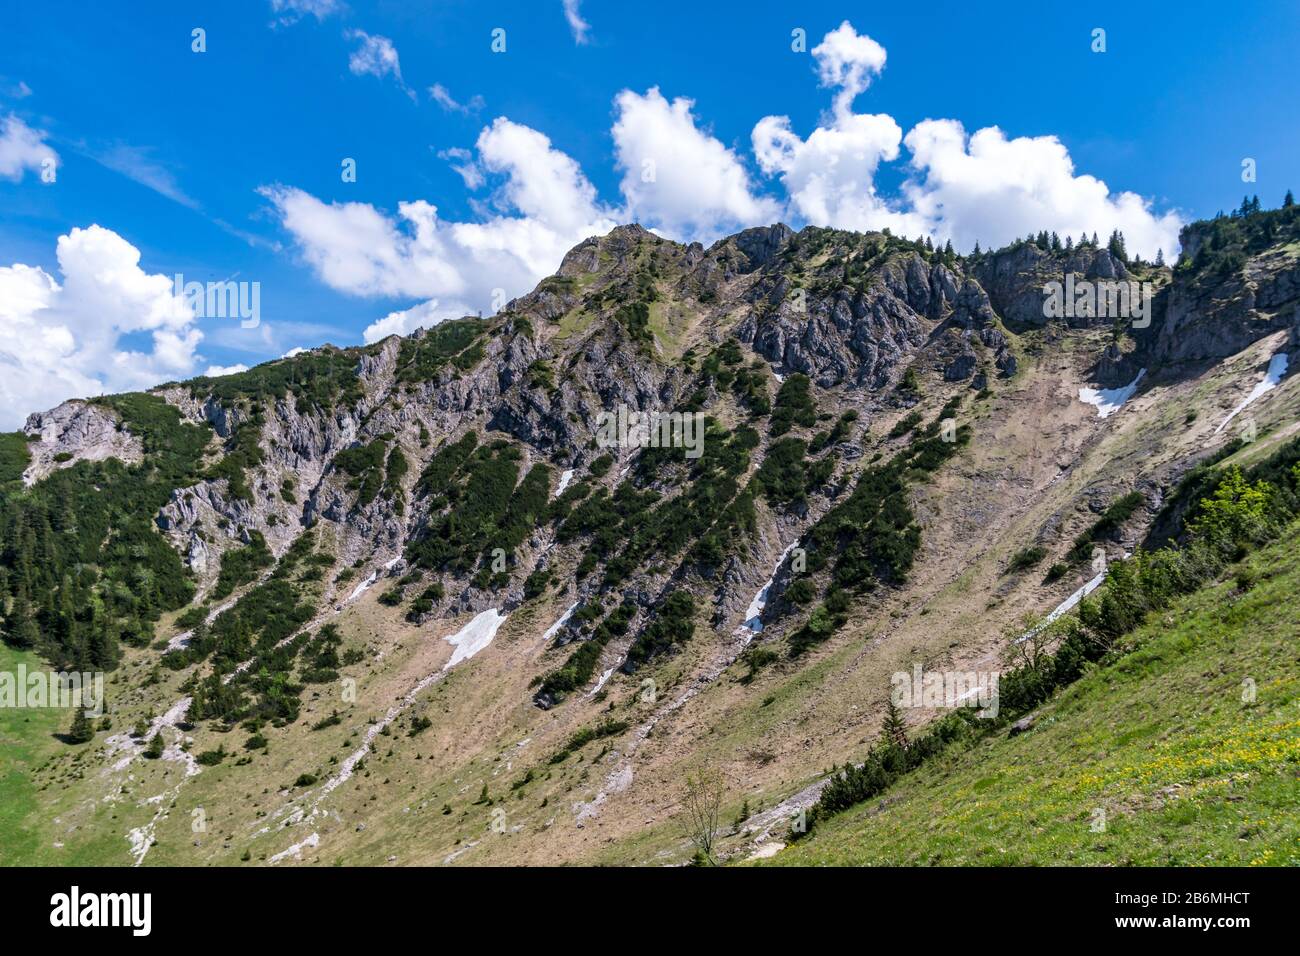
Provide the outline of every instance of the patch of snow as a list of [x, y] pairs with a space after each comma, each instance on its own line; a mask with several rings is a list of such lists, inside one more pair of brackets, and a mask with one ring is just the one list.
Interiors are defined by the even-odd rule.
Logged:
[[1280, 352], [1272, 356], [1263, 380], [1256, 384], [1247, 397], [1233, 409], [1231, 413], [1224, 419], [1215, 431], [1217, 436], [1238, 414], [1269, 391], [1277, 387], [1281, 380], [1287, 374], [1289, 358], [1285, 352]]
[[562, 472], [555, 494], [556, 497], [562, 495], [569, 485], [574, 476], [574, 469], [569, 469]]
[[589, 693], [587, 697], [594, 697], [603, 687], [608, 681], [614, 672], [616, 668], [612, 667], [603, 672], [593, 688]]
[[[1104, 569], [1074, 592], [1049, 613], [1040, 624], [1015, 640], [1017, 644], [1022, 643], [1070, 611], [1079, 604], [1081, 600], [1097, 589], [1105, 579], [1108, 570]], [[1125, 551], [1124, 558], [1130, 557], [1130, 553]]]
[[455, 649], [450, 659], [444, 666], [443, 671], [448, 670], [460, 662], [470, 659], [489, 645], [500, 627], [509, 615], [502, 615], [495, 609], [490, 608], [477, 615], [457, 633], [445, 638]]
[[1118, 411], [1136, 392], [1139, 384], [1145, 375], [1147, 370], [1143, 367], [1132, 382], [1125, 386], [1113, 389], [1096, 389], [1085, 387], [1079, 388], [1079, 400], [1085, 403], [1095, 405], [1098, 409], [1098, 416], [1104, 419]]
[[568, 621], [578, 606], [578, 602], [573, 602], [563, 613], [559, 619], [546, 630], [542, 637], [542, 643], [549, 642], [563, 627]]
[[400, 563], [403, 559], [401, 555], [398, 555], [384, 564], [383, 569], [387, 571], [392, 569]]
[[743, 626], [756, 634], [762, 632], [763, 628], [761, 616], [767, 602], [769, 590], [774, 581], [776, 575], [788, 555], [798, 545], [798, 538], [781, 553], [771, 575], [757, 593], [746, 610]]
[[349, 603], [353, 601], [366, 591], [370, 587], [374, 584], [377, 579], [377, 573], [372, 572], [365, 580], [358, 585], [345, 601], [345, 603]]

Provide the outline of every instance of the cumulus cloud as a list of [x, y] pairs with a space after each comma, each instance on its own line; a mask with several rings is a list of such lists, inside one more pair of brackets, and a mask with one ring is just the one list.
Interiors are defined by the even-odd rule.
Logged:
[[192, 374], [202, 333], [195, 327], [195, 315], [174, 292], [172, 278], [140, 269], [140, 251], [114, 232], [96, 225], [74, 229], [57, 240], [56, 254], [61, 282], [40, 268], [19, 263], [0, 268], [0, 429], [18, 428], [28, 413], [49, 407], [68, 398], [150, 387], [160, 381]]
[[831, 115], [805, 139], [794, 132], [788, 116], [766, 116], [755, 125], [751, 138], [755, 155], [763, 172], [780, 177], [795, 217], [815, 225], [861, 230], [889, 229], [909, 236], [924, 231], [925, 222], [913, 213], [894, 207], [877, 193], [874, 177], [881, 163], [897, 160], [903, 131], [889, 114], [854, 114], [851, 105], [885, 66], [886, 50], [868, 36], [858, 34], [846, 20], [811, 50], [822, 86], [836, 90]]
[[45, 133], [31, 128], [16, 116], [11, 114], [0, 119], [0, 177], [14, 181], [21, 180], [26, 169], [38, 172], [47, 161], [57, 166], [59, 161], [58, 154], [44, 142]]
[[590, 26], [583, 18], [580, 11], [581, 0], [563, 0], [563, 11], [576, 44], [585, 46], [589, 41]]
[[349, 70], [355, 75], [372, 75], [381, 79], [390, 75], [400, 88], [415, 102], [416, 94], [406, 83], [401, 72], [399, 56], [391, 40], [387, 37], [369, 34], [359, 29], [351, 29], [344, 34], [346, 38], [360, 41], [359, 47], [349, 56]]
[[554, 148], [545, 134], [500, 117], [482, 131], [476, 143], [475, 168], [500, 183], [483, 207], [490, 213], [480, 222], [442, 221], [435, 206], [423, 200], [399, 202], [395, 218], [366, 203], [326, 203], [297, 188], [278, 186], [263, 189], [285, 229], [293, 236], [303, 258], [327, 285], [351, 295], [419, 299], [421, 304], [386, 315], [366, 329], [367, 341], [460, 315], [495, 312], [507, 300], [530, 290], [539, 279], [555, 271], [566, 251], [586, 237], [606, 232], [617, 224], [616, 214], [598, 203], [595, 190], [572, 158]]
[[897, 234], [914, 235], [925, 232], [926, 222], [912, 212], [893, 206], [877, 193], [874, 179], [881, 162], [898, 159], [902, 131], [893, 118], [885, 114], [851, 114], [838, 115], [831, 125], [815, 129], [805, 141], [792, 131], [789, 117], [768, 116], [759, 121], [752, 134], [753, 148], [761, 169], [770, 175], [779, 175], [796, 218], [815, 225], [858, 230], [890, 229]]
[[[762, 172], [781, 178], [794, 217], [813, 224], [860, 230], [888, 229], [904, 236], [927, 235], [967, 252], [977, 242], [996, 247], [1032, 232], [1055, 231], [1062, 236], [1123, 231], [1129, 251], [1153, 258], [1159, 248], [1174, 253], [1183, 221], [1176, 212], [1155, 213], [1150, 202], [1131, 192], [1111, 193], [1105, 183], [1089, 175], [1077, 175], [1067, 148], [1054, 136], [1008, 138], [998, 127], [987, 127], [968, 136], [961, 123], [952, 119], [924, 120], [905, 135], [891, 115], [853, 113], [853, 102], [885, 67], [886, 50], [845, 21], [812, 50], [821, 85], [836, 91], [829, 114], [805, 139], [793, 131], [788, 116], [766, 116], [755, 125], [751, 141]], [[874, 180], [881, 164], [900, 159], [900, 143], [908, 149], [910, 175], [896, 201], [880, 196]]]
[[680, 96], [669, 103], [656, 86], [642, 95], [626, 89], [615, 100], [617, 118], [612, 131], [618, 166], [624, 171], [620, 186], [630, 218], [640, 219], [677, 238], [708, 240], [740, 227], [773, 222], [781, 216], [780, 203], [755, 194], [743, 162], [733, 151], [697, 126], [693, 101]]
[[821, 83], [824, 87], [838, 89], [834, 102], [834, 108], [837, 115], [849, 113], [854, 98], [867, 89], [872, 79], [883, 70], [886, 60], [886, 51], [880, 44], [865, 34], [859, 34], [846, 19], [838, 28], [826, 34], [821, 43], [811, 51], [817, 66]]
[[905, 184], [904, 191], [936, 239], [951, 240], [955, 246], [967, 251], [978, 240], [994, 247], [1047, 228], [1064, 237], [1095, 233], [1103, 238], [1116, 228], [1125, 235], [1127, 250], [1152, 259], [1160, 249], [1168, 254], [1177, 249], [1182, 219], [1172, 211], [1157, 216], [1148, 201], [1132, 192], [1111, 193], [1106, 183], [1090, 175], [1077, 175], [1067, 148], [1054, 136], [1008, 138], [998, 127], [988, 127], [969, 135], [956, 120], [925, 120], [909, 132], [905, 140], [918, 179]]

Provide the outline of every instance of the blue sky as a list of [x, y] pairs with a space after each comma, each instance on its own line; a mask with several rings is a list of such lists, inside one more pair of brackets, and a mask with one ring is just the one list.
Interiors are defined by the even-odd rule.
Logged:
[[[266, 360], [295, 347], [354, 343], [464, 311], [489, 311], [554, 269], [563, 250], [588, 233], [630, 217], [675, 238], [710, 240], [745, 225], [775, 220], [931, 234], [965, 249], [1041, 228], [1124, 228], [1132, 247], [1171, 245], [1180, 223], [1233, 207], [1249, 191], [1271, 206], [1300, 181], [1297, 46], [1300, 5], [1110, 4], [618, 3], [600, 0], [419, 3], [312, 0], [11, 4], [0, 45], [0, 263], [0, 395], [4, 428], [59, 398]], [[160, 315], [158, 276], [259, 282], [261, 324], [249, 330], [226, 318]], [[41, 182], [40, 161], [55, 156], [56, 181]], [[1241, 161], [1255, 159], [1257, 183], [1242, 183]], [[206, 52], [191, 51], [193, 28], [206, 30]], [[356, 182], [341, 180], [343, 158], [356, 160]], [[495, 28], [505, 29], [505, 53], [491, 50]], [[1105, 29], [1105, 53], [1092, 52], [1096, 27]], [[803, 51], [791, 50], [796, 27], [807, 34]]]

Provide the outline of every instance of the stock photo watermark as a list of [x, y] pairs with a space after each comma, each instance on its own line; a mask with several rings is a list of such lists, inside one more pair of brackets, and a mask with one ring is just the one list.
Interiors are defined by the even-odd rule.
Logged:
[[186, 281], [183, 274], [178, 273], [174, 275], [173, 294], [182, 300], [196, 318], [239, 318], [241, 328], [250, 329], [260, 326], [260, 282], [222, 280], [209, 282]]
[[1130, 319], [1134, 328], [1142, 329], [1150, 326], [1153, 290], [1150, 282], [1104, 280], [1100, 281], [1076, 280], [1073, 274], [1067, 274], [1064, 281], [1052, 281], [1043, 286], [1043, 316], [1050, 319], [1081, 318]]
[[46, 708], [71, 709], [80, 706], [88, 717], [103, 716], [104, 688], [104, 672], [78, 672], [34, 670], [29, 672], [24, 664], [19, 664], [15, 671], [0, 671], [0, 708]]
[[1000, 673], [996, 671], [925, 671], [920, 664], [915, 664], [911, 672], [899, 671], [891, 675], [891, 700], [897, 708], [980, 708], [977, 717], [995, 719], [999, 709], [999, 685]]
[[614, 411], [602, 411], [597, 417], [596, 443], [600, 448], [685, 448], [685, 458], [696, 459], [702, 455], [705, 435], [705, 415], [701, 412], [690, 413], [676, 412], [643, 412], [631, 410], [625, 405], [621, 405]]

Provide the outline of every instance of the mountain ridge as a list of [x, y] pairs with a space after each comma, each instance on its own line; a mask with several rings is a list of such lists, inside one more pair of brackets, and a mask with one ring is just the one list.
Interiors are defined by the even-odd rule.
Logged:
[[[546, 789], [545, 802], [521, 816], [515, 849], [477, 839], [473, 859], [592, 858], [591, 830], [635, 849], [644, 830], [665, 850], [672, 803], [662, 795], [699, 750], [746, 790], [776, 803], [855, 750], [874, 724], [889, 672], [916, 658], [960, 664], [988, 659], [1009, 623], [1069, 595], [1085, 571], [1067, 552], [1109, 506], [1134, 490], [1143, 502], [1094, 541], [1115, 557], [1136, 544], [1178, 479], [1204, 457], [1211, 422], [1184, 420], [1161, 395], [1210, 410], [1262, 350], [1296, 353], [1294, 210], [1242, 216], [1235, 238], [1213, 222], [1189, 227], [1189, 254], [1170, 270], [1091, 245], [1056, 251], [1048, 238], [966, 258], [887, 235], [773, 225], [743, 231], [708, 246], [672, 243], [631, 224], [578, 244], [553, 275], [490, 319], [469, 317], [362, 347], [317, 349], [227, 377], [161, 385], [148, 394], [76, 401], [28, 418], [30, 462], [4, 471], [5, 638], [60, 664], [126, 664], [127, 686], [109, 693], [114, 724], [198, 695], [203, 715], [145, 728], [175, 749], [215, 747], [237, 728], [269, 742], [183, 778], [185, 788], [229, 787], [250, 763], [266, 765], [298, 824], [337, 799], [323, 842], [368, 860], [377, 825], [341, 784], [316, 795], [332, 764], [311, 740], [356, 733], [395, 700], [409, 748], [433, 734], [444, 747], [431, 778], [409, 752], [392, 766], [461, 811], [434, 828], [426, 859], [492, 828], [494, 804]], [[1148, 281], [1156, 288], [1151, 330], [1115, 328], [1106, 320], [1050, 322], [1042, 317], [1042, 284], [1069, 271], [1084, 280]], [[662, 449], [598, 448], [594, 437], [599, 413], [618, 408], [706, 415], [705, 453], [695, 465]], [[512, 732], [552, 741], [525, 784], [478, 804], [467, 791], [498, 776]], [[479, 651], [442, 675], [444, 641], [487, 612], [505, 616]], [[1149, 373], [1113, 423], [1079, 400], [1078, 387], [1124, 385], [1142, 368]], [[204, 859], [229, 861], [249, 848], [274, 858], [280, 826], [203, 846]], [[1066, 569], [1047, 584], [1007, 567], [1033, 541]], [[91, 487], [133, 490], [132, 515], [103, 510]], [[761, 633], [743, 625], [770, 579]], [[345, 705], [336, 684], [360, 684], [363, 704]], [[57, 780], [76, 758], [53, 756], [43, 772]], [[1296, 398], [1285, 388], [1265, 406], [1282, 416]], [[579, 768], [592, 739], [614, 748]], [[145, 536], [143, 513], [168, 552]], [[277, 734], [305, 757], [295, 764]], [[173, 839], [170, 860], [190, 859]]]

